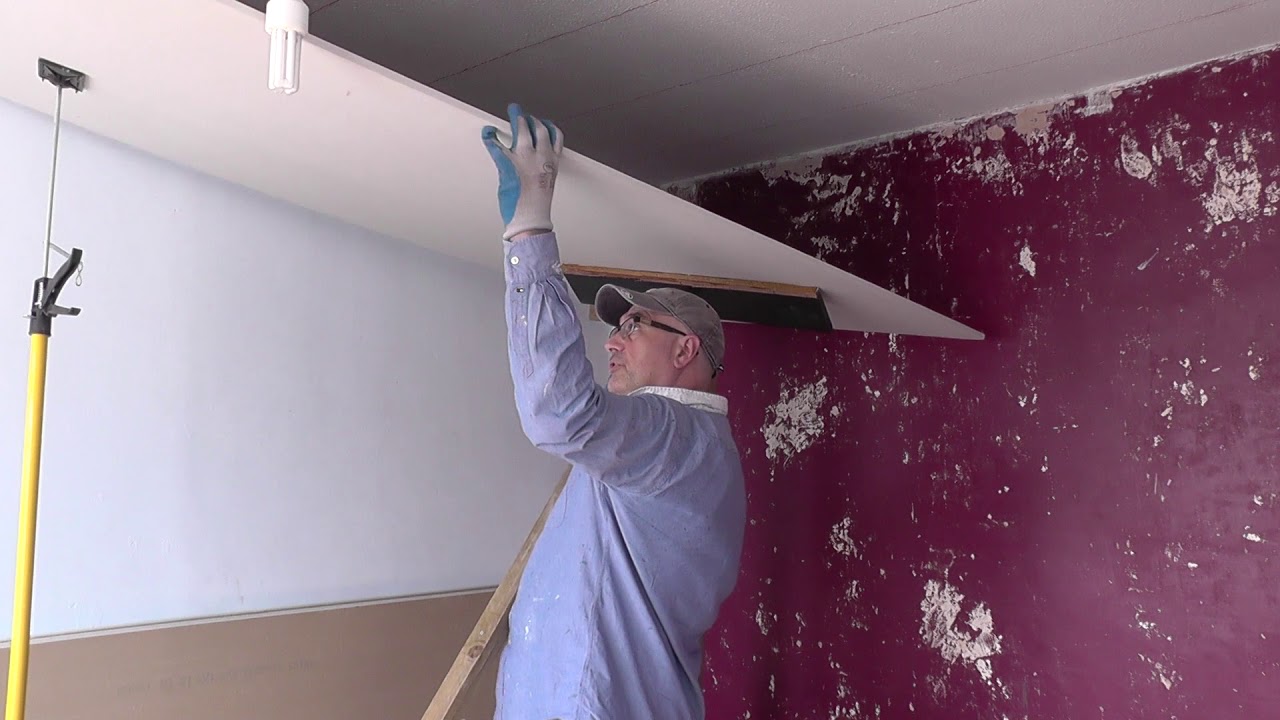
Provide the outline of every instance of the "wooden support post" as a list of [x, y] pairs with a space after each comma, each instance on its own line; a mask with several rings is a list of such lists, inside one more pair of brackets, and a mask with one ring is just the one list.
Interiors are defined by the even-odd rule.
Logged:
[[739, 322], [824, 331], [829, 331], [833, 327], [820, 288], [767, 282], [670, 273], [662, 273], [580, 265], [563, 264], [563, 270], [570, 285], [580, 302], [592, 305], [597, 291], [603, 284], [614, 283], [640, 291], [658, 287], [678, 287], [701, 297], [713, 306], [725, 322]]
[[444, 679], [421, 720], [456, 720], [460, 700], [464, 697], [491, 657], [497, 644], [495, 637], [500, 636], [517, 592], [526, 564], [549, 515], [564, 487], [569, 475], [568, 470], [555, 488], [511, 566], [498, 586]]

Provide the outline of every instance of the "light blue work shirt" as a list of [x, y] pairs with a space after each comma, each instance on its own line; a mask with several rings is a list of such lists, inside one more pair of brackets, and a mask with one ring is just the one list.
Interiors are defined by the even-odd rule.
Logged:
[[563, 274], [554, 232], [504, 244], [509, 358], [519, 416], [526, 435], [538, 448], [569, 461], [574, 467], [530, 556], [510, 616], [510, 636], [502, 654], [496, 694], [498, 720], [702, 720], [705, 711], [700, 681], [704, 638], [737, 579], [745, 525], [745, 493], [741, 466], [722, 396], [678, 388], [646, 388], [626, 396], [610, 393], [594, 381], [572, 292]]

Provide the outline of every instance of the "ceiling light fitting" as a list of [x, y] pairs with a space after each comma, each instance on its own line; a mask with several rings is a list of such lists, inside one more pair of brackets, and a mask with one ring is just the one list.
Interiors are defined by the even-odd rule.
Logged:
[[270, 36], [269, 73], [268, 86], [271, 91], [293, 94], [298, 91], [302, 43], [309, 30], [309, 8], [303, 0], [268, 0], [265, 10], [265, 30]]

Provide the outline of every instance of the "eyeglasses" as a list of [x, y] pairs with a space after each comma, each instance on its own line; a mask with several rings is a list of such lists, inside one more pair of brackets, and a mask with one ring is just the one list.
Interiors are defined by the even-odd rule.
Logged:
[[[632, 315], [610, 330], [609, 335], [611, 339], [620, 334], [625, 339], [630, 339], [640, 325], [646, 325], [687, 337], [689, 334], [671, 326], [636, 315]], [[713, 362], [712, 377], [718, 376], [723, 371], [723, 366]]]
[[687, 336], [688, 334], [674, 327], [655, 321], [644, 318], [638, 315], [633, 315], [625, 319], [621, 324], [611, 329], [608, 338], [612, 338], [620, 334], [625, 339], [629, 339], [633, 335], [640, 325], [646, 325], [683, 336]]

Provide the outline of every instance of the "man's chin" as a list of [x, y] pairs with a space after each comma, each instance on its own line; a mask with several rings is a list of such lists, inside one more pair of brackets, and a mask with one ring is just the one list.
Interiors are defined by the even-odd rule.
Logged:
[[605, 388], [611, 393], [619, 395], [627, 395], [632, 389], [616, 375], [612, 375], [608, 380]]

